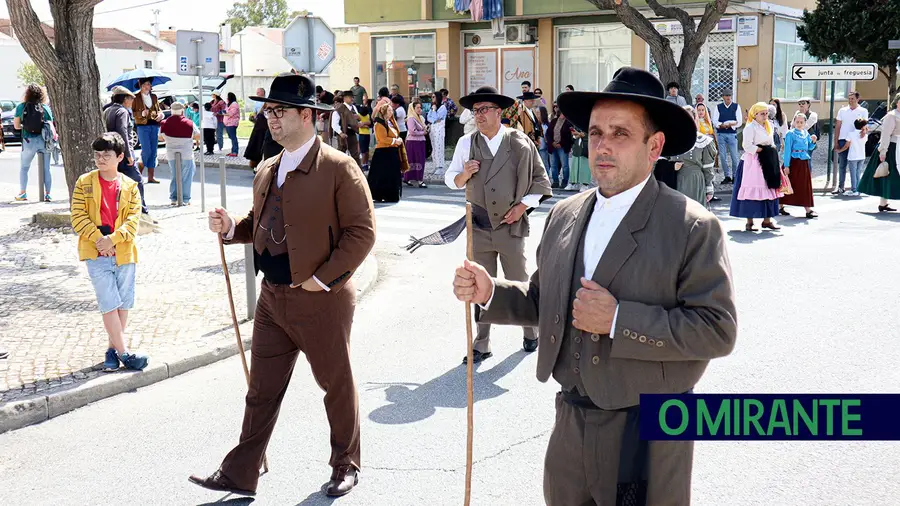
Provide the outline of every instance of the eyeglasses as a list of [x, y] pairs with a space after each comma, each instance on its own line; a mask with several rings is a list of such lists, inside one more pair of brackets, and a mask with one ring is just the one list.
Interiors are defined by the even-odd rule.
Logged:
[[98, 152], [94, 152], [94, 159], [98, 161], [106, 162], [116, 158], [117, 155], [114, 153]]
[[484, 106], [477, 109], [473, 110], [474, 114], [479, 115], [484, 115], [488, 113], [490, 111], [496, 109], [500, 109], [500, 107], [494, 106]]
[[297, 109], [293, 107], [275, 107], [273, 108], [264, 108], [262, 112], [265, 118], [268, 119], [273, 116], [279, 119], [283, 117], [286, 110], [293, 109]]

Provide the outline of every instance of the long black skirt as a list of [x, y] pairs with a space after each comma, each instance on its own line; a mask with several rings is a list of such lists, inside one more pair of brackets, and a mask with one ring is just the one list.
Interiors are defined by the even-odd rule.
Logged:
[[399, 147], [377, 148], [370, 163], [367, 179], [372, 197], [374, 202], [399, 202], [402, 192], [402, 177], [400, 169], [400, 160]]

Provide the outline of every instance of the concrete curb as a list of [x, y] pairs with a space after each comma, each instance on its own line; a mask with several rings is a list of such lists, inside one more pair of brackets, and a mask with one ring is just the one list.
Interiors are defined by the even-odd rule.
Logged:
[[[175, 360], [171, 362], [153, 364], [140, 373], [124, 372], [106, 374], [73, 386], [62, 387], [54, 391], [24, 399], [0, 404], [0, 434], [45, 421], [97, 401], [159, 382], [237, 355], [238, 351], [236, 343], [220, 346], [199, 354]], [[378, 261], [371, 253], [354, 276], [357, 293], [357, 299], [361, 299], [375, 284], [378, 278]], [[245, 350], [249, 350], [252, 338], [248, 335], [242, 339]]]

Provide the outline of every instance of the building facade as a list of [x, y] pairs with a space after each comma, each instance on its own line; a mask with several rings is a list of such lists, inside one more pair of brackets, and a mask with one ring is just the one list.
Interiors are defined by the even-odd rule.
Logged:
[[[600, 11], [585, 0], [503, 0], [505, 17], [491, 22], [472, 22], [470, 13], [456, 13], [442, 0], [395, 0], [374, 4], [367, 0], [345, 0], [345, 22], [359, 25], [359, 73], [363, 84], [372, 90], [397, 84], [409, 99], [446, 87], [455, 98], [488, 84], [513, 97], [520, 94], [520, 82], [527, 80], [544, 92], [544, 97], [557, 96], [570, 84], [578, 90], [602, 91], [618, 67], [631, 66], [657, 72], [647, 44], [618, 21], [613, 13]], [[830, 83], [792, 81], [790, 74], [792, 64], [817, 61], [806, 53], [795, 32], [804, 8], [815, 9], [815, 0], [777, 0], [770, 2], [731, 0], [728, 10], [705, 42], [691, 81], [691, 98], [702, 93], [708, 103], [720, 101], [723, 89], [734, 89], [734, 99], [746, 109], [755, 102], [780, 98], [789, 115], [795, 110], [797, 100], [805, 96], [813, 98], [813, 109], [824, 119], [829, 117]], [[859, 91], [864, 99], [885, 100], [886, 81], [881, 76], [873, 82], [838, 82], [835, 87], [835, 110], [844, 104], [849, 90]], [[659, 19], [647, 8], [642, 11], [659, 33], [668, 37], [677, 63], [684, 43], [681, 25], [673, 19]], [[699, 21], [703, 3], [687, 0], [669, 0], [661, 3], [681, 6]]]

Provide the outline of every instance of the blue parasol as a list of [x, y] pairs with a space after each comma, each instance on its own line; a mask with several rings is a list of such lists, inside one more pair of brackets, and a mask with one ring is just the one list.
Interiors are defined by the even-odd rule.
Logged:
[[155, 86], [171, 81], [171, 78], [158, 71], [150, 69], [137, 69], [125, 73], [121, 75], [114, 80], [106, 87], [109, 92], [116, 86], [123, 86], [132, 91], [136, 91], [140, 88], [138, 82], [142, 79], [152, 79], [151, 84]]

